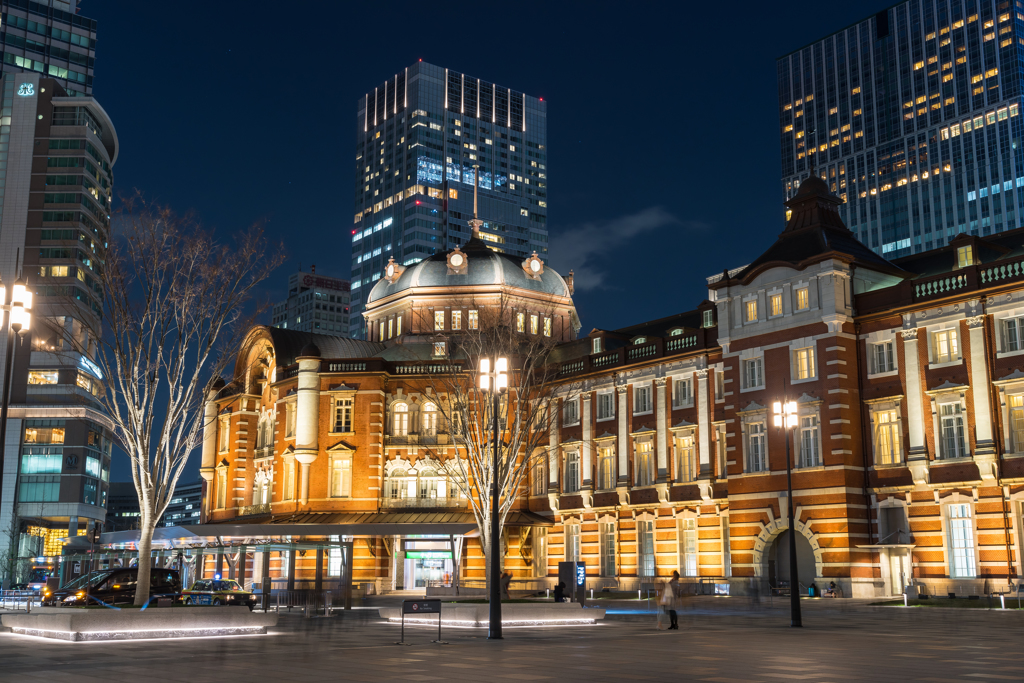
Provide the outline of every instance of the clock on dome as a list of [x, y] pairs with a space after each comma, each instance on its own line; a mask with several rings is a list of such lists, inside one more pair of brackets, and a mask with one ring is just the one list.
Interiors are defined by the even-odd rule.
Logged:
[[522, 262], [522, 266], [528, 277], [535, 280], [540, 280], [544, 270], [544, 263], [538, 256], [536, 252], [533, 252], [533, 254]]
[[459, 275], [466, 274], [468, 270], [468, 256], [457, 247], [447, 255], [448, 275]]
[[395, 260], [391, 257], [385, 269], [384, 279], [388, 281], [391, 284], [395, 283], [401, 276], [405, 269], [403, 266], [393, 261]]

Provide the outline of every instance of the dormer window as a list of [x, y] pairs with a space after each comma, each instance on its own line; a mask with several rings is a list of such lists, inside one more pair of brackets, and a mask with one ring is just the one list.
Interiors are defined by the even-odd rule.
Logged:
[[710, 309], [703, 311], [703, 328], [709, 328], [714, 326], [713, 314], [713, 310]]
[[683, 328], [676, 328], [670, 331], [670, 336], [681, 336], [683, 332]]
[[973, 249], [973, 245], [967, 245], [957, 248], [957, 264], [958, 268], [963, 268], [974, 264]]
[[592, 353], [597, 354], [602, 352], [602, 340], [600, 337], [592, 338]]
[[648, 341], [646, 337], [638, 337], [633, 341], [634, 345], [639, 345], [644, 344]]

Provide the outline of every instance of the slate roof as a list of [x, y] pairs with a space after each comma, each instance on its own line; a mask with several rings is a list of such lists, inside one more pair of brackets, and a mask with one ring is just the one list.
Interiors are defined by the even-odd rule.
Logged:
[[307, 345], [314, 344], [320, 349], [320, 356], [324, 358], [365, 358], [374, 357], [384, 350], [385, 345], [380, 343], [278, 328], [260, 325], [260, 330], [269, 334], [274, 347], [278, 365], [283, 366], [291, 365]]

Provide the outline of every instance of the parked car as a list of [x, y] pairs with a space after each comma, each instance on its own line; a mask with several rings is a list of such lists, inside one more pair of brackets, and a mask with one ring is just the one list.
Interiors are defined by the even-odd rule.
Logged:
[[190, 589], [182, 592], [183, 600], [186, 605], [247, 605], [251, 611], [256, 603], [256, 595], [250, 591], [245, 591], [235, 580], [218, 580], [200, 580], [195, 582]]
[[[90, 605], [100, 602], [108, 604], [134, 604], [139, 569], [134, 567], [98, 571], [84, 575], [70, 582], [63, 587], [51, 593], [44, 589], [42, 600], [43, 606], [78, 606], [86, 604], [86, 592], [88, 592]], [[170, 597], [176, 601], [180, 600], [182, 585], [178, 570], [152, 568], [150, 579], [150, 597]]]

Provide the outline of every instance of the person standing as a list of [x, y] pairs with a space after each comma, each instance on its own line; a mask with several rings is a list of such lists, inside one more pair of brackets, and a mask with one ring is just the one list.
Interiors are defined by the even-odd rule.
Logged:
[[512, 578], [512, 574], [507, 570], [502, 573], [501, 578], [501, 590], [507, 600], [511, 600], [510, 590], [510, 586]]
[[676, 609], [678, 605], [679, 583], [680, 576], [678, 571], [673, 571], [673, 577], [665, 584], [661, 598], [661, 607], [668, 613], [670, 620], [669, 630], [678, 630], [678, 617]]

